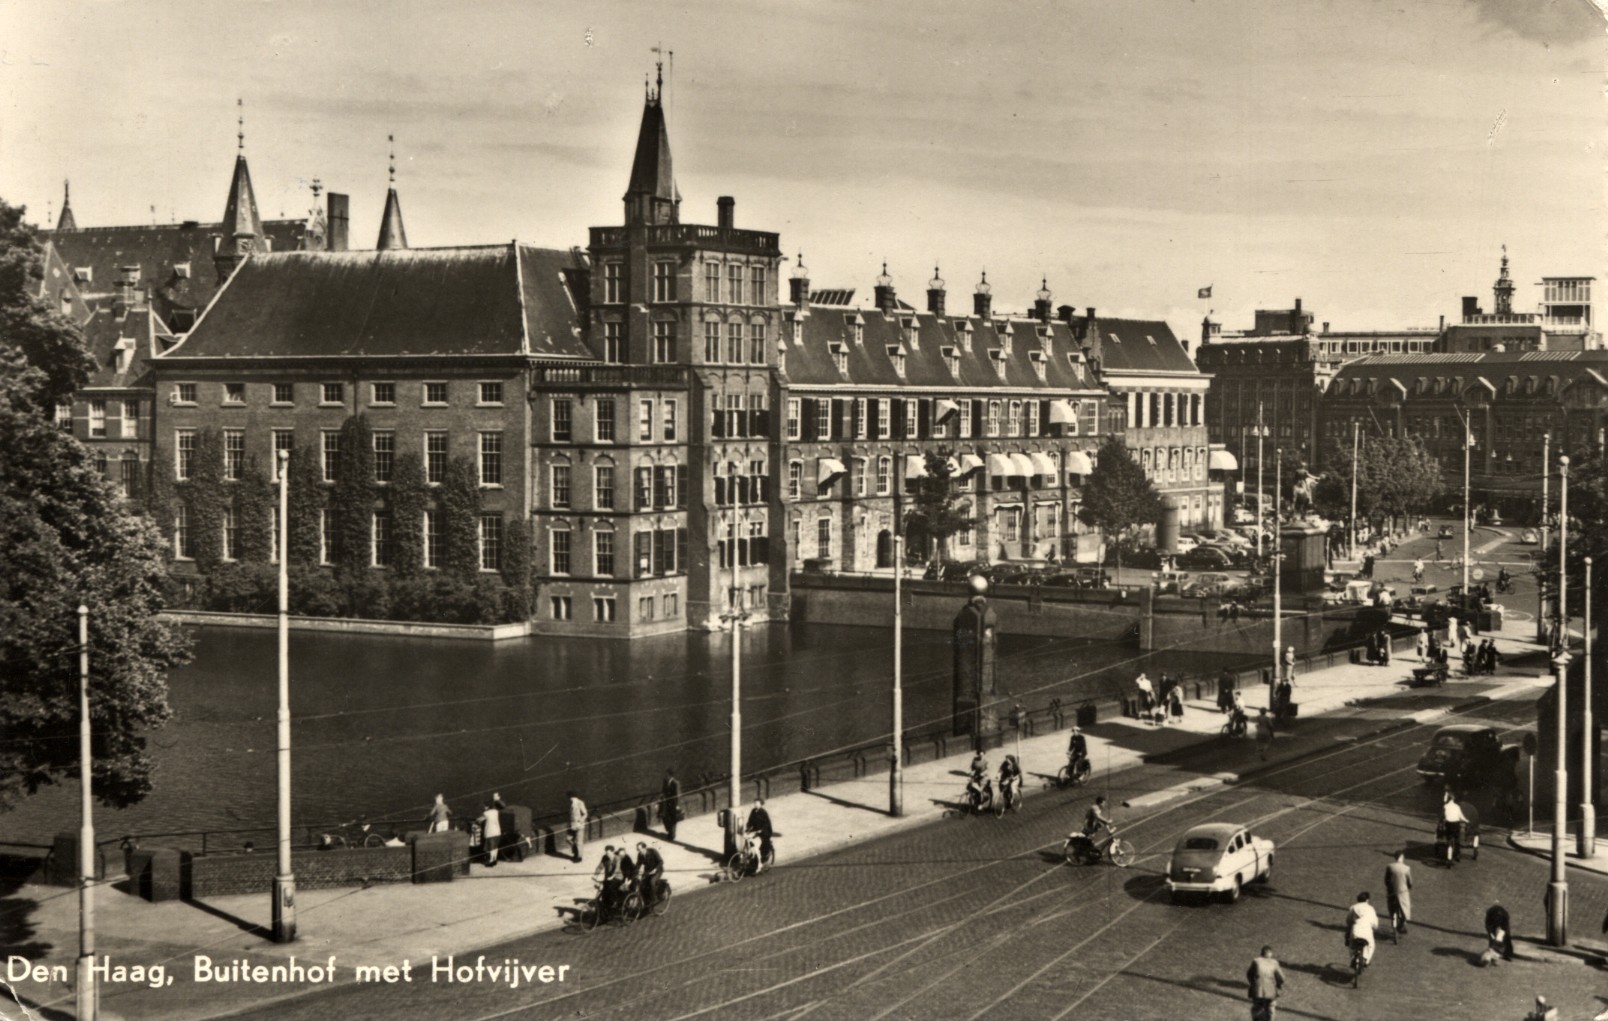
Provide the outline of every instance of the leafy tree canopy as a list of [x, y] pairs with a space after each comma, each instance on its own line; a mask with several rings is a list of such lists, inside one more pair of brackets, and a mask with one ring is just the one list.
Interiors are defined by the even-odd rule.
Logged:
[[1107, 437], [1098, 452], [1098, 462], [1082, 488], [1082, 504], [1078, 514], [1085, 523], [1100, 529], [1109, 540], [1119, 539], [1134, 528], [1159, 521], [1163, 507], [1161, 496], [1140, 465], [1133, 460], [1124, 441], [1115, 435]]

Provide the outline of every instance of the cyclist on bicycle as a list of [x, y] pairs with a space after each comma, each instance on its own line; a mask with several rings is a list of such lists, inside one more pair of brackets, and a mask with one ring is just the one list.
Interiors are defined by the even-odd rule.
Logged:
[[1001, 796], [1004, 800], [1006, 805], [1010, 805], [1018, 793], [1022, 775], [1020, 767], [1015, 754], [1006, 756], [1000, 768], [999, 775], [999, 785]]
[[[1102, 795], [1096, 797], [1095, 801], [1086, 811], [1082, 835], [1097, 844], [1108, 842], [1110, 837], [1114, 832], [1114, 823], [1106, 809], [1106, 797]], [[1105, 841], [1100, 840], [1103, 830]]]
[[1074, 725], [1071, 730], [1067, 752], [1068, 762], [1071, 774], [1075, 777], [1081, 769], [1080, 764], [1088, 761], [1088, 751], [1087, 742], [1079, 727]]
[[987, 777], [990, 771], [989, 761], [980, 748], [975, 753], [969, 767], [970, 775], [973, 780], [979, 781]]
[[773, 826], [768, 812], [765, 808], [763, 799], [758, 799], [750, 812], [745, 829], [748, 834], [758, 838], [760, 846], [760, 859], [754, 870], [756, 874], [763, 869], [765, 862], [771, 858], [773, 853], [772, 838], [774, 834]]
[[1389, 915], [1398, 933], [1404, 936], [1411, 913], [1411, 892], [1413, 885], [1412, 873], [1405, 860], [1405, 852], [1398, 851], [1393, 862], [1386, 866], [1384, 880], [1387, 893], [1387, 907]]
[[641, 886], [644, 905], [651, 908], [657, 899], [658, 887], [662, 880], [665, 866], [661, 854], [654, 848], [650, 847], [644, 842], [637, 843], [637, 856], [635, 864]]
[[612, 845], [606, 845], [602, 856], [593, 874], [594, 882], [600, 886], [600, 906], [603, 911], [612, 911], [619, 905], [624, 886], [624, 878], [621, 866], [621, 853]]
[[980, 807], [991, 789], [988, 760], [979, 749], [975, 754], [970, 766], [970, 771], [966, 791], [969, 802], [974, 809]]
[[1349, 950], [1355, 941], [1363, 941], [1363, 966], [1370, 964], [1375, 948], [1375, 932], [1379, 923], [1376, 912], [1369, 902], [1371, 896], [1366, 890], [1358, 894], [1356, 902], [1352, 904], [1348, 910], [1345, 928], [1346, 945]]

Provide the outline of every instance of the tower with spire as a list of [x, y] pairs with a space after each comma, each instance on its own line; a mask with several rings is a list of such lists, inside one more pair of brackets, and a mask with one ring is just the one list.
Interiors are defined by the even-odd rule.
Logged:
[[654, 85], [645, 86], [645, 106], [627, 191], [624, 197], [625, 222], [628, 226], [678, 223], [680, 198], [674, 182], [670, 148], [662, 101], [663, 91], [663, 64], [659, 62]]
[[389, 177], [389, 187], [376, 246], [377, 250], [407, 249], [408, 245], [397, 191], [395, 187], [396, 173], [396, 165], [394, 135], [388, 135], [389, 151], [388, 173]]
[[1515, 289], [1515, 285], [1509, 274], [1509, 262], [1505, 244], [1503, 244], [1499, 276], [1493, 287], [1495, 305], [1494, 312], [1500, 315], [1512, 314], [1512, 300]]
[[75, 219], [70, 203], [70, 180], [64, 180], [64, 195], [63, 206], [56, 227], [56, 231], [76, 231], [77, 227]]
[[264, 229], [258, 211], [244, 150], [243, 105], [242, 99], [237, 103], [240, 111], [237, 122], [237, 156], [223, 218], [219, 227], [220, 235], [213, 257], [220, 287], [248, 254], [266, 249]]

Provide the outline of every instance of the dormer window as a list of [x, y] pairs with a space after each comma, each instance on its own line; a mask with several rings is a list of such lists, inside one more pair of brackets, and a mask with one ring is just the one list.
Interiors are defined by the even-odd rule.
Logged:
[[901, 347], [895, 346], [888, 346], [887, 351], [896, 373], [902, 380], [905, 376], [906, 370], [906, 356], [905, 352]]
[[799, 318], [791, 321], [791, 336], [792, 340], [795, 345], [801, 345], [803, 341], [803, 320]]
[[1006, 379], [1008, 360], [1005, 355], [1005, 352], [1000, 349], [991, 349], [990, 355], [995, 367], [997, 375], [1002, 381]]
[[946, 346], [941, 349], [942, 355], [945, 361], [947, 367], [951, 374], [958, 380], [960, 373], [960, 365], [959, 352], [957, 348], [950, 346]]
[[961, 321], [957, 326], [957, 337], [960, 343], [962, 350], [969, 354], [971, 351], [971, 326], [969, 322]]
[[93, 267], [87, 266], [73, 268], [72, 272], [75, 283], [84, 284], [92, 282], [93, 278]]
[[846, 376], [848, 371], [848, 352], [846, 347], [840, 343], [835, 343], [831, 345], [831, 351], [836, 369], [842, 374]]
[[1042, 382], [1046, 381], [1047, 375], [1047, 358], [1043, 352], [1031, 352], [1030, 357], [1037, 378]]
[[181, 279], [191, 279], [191, 263], [187, 262], [182, 262], [174, 264], [173, 271], [175, 277]]
[[911, 348], [915, 348], [917, 343], [916, 336], [915, 319], [912, 317], [905, 317], [900, 320], [901, 324], [901, 333], [904, 344]]

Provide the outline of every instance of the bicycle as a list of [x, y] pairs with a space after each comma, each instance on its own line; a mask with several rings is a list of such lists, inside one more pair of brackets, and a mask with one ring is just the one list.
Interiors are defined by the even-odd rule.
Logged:
[[1393, 899], [1389, 907], [1389, 921], [1393, 945], [1399, 944], [1400, 938], [1405, 934], [1407, 920], [1400, 904]]
[[596, 928], [607, 919], [628, 927], [640, 918], [643, 913], [643, 900], [633, 884], [622, 888], [618, 903], [614, 907], [604, 908], [602, 882], [594, 880], [595, 894], [587, 903], [581, 914], [582, 930], [589, 932]]
[[1352, 938], [1351, 943], [1351, 954], [1350, 965], [1353, 975], [1352, 980], [1354, 989], [1360, 988], [1360, 981], [1363, 971], [1367, 966], [1366, 952], [1367, 941], [1360, 938]]
[[1087, 835], [1075, 833], [1069, 836], [1063, 848], [1064, 861], [1069, 865], [1090, 865], [1098, 863], [1102, 858], [1108, 858], [1115, 867], [1125, 868], [1132, 864], [1136, 857], [1132, 844], [1117, 836], [1113, 828], [1108, 840], [1103, 846]]
[[991, 809], [994, 805], [995, 798], [991, 779], [984, 778], [979, 788], [969, 784], [964, 796], [964, 803], [972, 815], [981, 814]]
[[1089, 780], [1092, 774], [1092, 765], [1086, 757], [1080, 757], [1074, 761], [1070, 761], [1057, 772], [1056, 783], [1062, 790], [1068, 786], [1082, 786]]
[[747, 833], [743, 847], [730, 856], [725, 869], [726, 878], [732, 882], [738, 882], [746, 876], [758, 874], [762, 871], [773, 866], [776, 858], [774, 845], [761, 851], [759, 836], [753, 833]]
[[318, 846], [322, 849], [339, 849], [369, 847], [381, 847], [385, 845], [386, 837], [377, 831], [368, 822], [351, 822], [342, 824], [334, 830], [320, 833]]
[[1222, 737], [1234, 739], [1243, 738], [1248, 734], [1248, 719], [1243, 711], [1235, 710], [1231, 714], [1220, 730]]
[[1014, 783], [1001, 783], [1001, 796], [995, 800], [994, 810], [997, 817], [1003, 817], [1007, 810], [1020, 811], [1022, 800], [1021, 782], [1018, 778]]
[[654, 879], [653, 886], [654, 896], [651, 904], [647, 905], [648, 910], [655, 916], [662, 916], [667, 912], [672, 894], [671, 884], [661, 876]]

